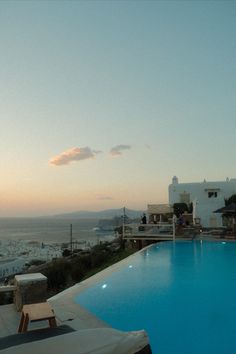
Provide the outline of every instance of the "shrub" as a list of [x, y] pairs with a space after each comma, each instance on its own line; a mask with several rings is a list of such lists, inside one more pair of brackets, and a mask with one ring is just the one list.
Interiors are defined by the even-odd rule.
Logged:
[[65, 249], [64, 251], [63, 249], [62, 255], [63, 257], [67, 257], [71, 255], [71, 251], [69, 249]]
[[72, 263], [71, 264], [71, 276], [73, 280], [77, 282], [81, 280], [83, 280], [82, 279], [88, 270], [88, 269], [84, 263], [83, 260], [78, 257], [78, 259], [73, 259]]
[[236, 194], [233, 194], [230, 198], [226, 199], [225, 200], [225, 204], [226, 206], [231, 204], [232, 203], [236, 203]]
[[65, 260], [61, 259], [53, 262], [44, 270], [42, 272], [48, 279], [48, 288], [51, 289], [60, 289], [66, 286], [67, 282], [70, 280], [71, 264], [71, 263]]
[[109, 255], [109, 251], [105, 249], [95, 251], [95, 249], [91, 254], [91, 266], [93, 267], [97, 267], [103, 264], [107, 259]]
[[30, 266], [33, 265], [37, 266], [42, 264], [46, 263], [46, 261], [37, 259], [33, 259], [35, 260], [31, 260], [28, 265]]

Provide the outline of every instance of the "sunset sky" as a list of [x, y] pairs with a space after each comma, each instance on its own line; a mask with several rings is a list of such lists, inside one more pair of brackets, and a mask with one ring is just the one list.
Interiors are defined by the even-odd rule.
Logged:
[[168, 185], [175, 174], [181, 182], [196, 182], [205, 180], [223, 180], [227, 177], [236, 177], [236, 11], [236, 1], [92, 1], [0, 1], [0, 37], [1, 51], [0, 60], [1, 84], [0, 169], [1, 173], [0, 196], [0, 216], [32, 216], [84, 210], [97, 210], [126, 207], [134, 209], [145, 209], [148, 203], [164, 203], [168, 201]]

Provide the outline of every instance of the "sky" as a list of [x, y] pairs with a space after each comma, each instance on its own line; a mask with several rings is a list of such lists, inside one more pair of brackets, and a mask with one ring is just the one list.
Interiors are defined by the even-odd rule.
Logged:
[[99, 210], [124, 207], [145, 210], [148, 204], [168, 203], [168, 186], [175, 174], [181, 182], [218, 181], [236, 177], [236, 136], [236, 1], [120, 1], [97, 1], [0, 1], [0, 90], [1, 94], [0, 115], [0, 216], [35, 216], [83, 210]]

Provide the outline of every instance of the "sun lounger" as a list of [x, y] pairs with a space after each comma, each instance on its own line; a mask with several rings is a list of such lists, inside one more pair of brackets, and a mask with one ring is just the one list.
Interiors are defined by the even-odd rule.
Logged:
[[[44, 340], [44, 339], [64, 334], [75, 331], [74, 329], [67, 325], [62, 325], [57, 327], [51, 328], [42, 328], [21, 333], [11, 335], [1, 338], [0, 339], [0, 352], [5, 352], [5, 349], [17, 346], [21, 346], [22, 344], [29, 343], [36, 341]], [[31, 352], [37, 354], [37, 350]]]
[[[97, 328], [95, 329], [80, 330], [55, 337], [34, 341], [19, 345], [19, 343], [6, 349], [0, 350], [0, 354], [30, 354], [34, 353], [41, 354], [110, 354], [151, 354], [151, 346], [150, 348], [148, 337], [145, 331], [131, 332], [123, 332], [110, 328]], [[47, 328], [46, 330], [50, 332], [56, 330], [61, 327], [55, 328]], [[28, 335], [31, 332], [27, 332], [23, 334], [17, 334], [16, 336]]]

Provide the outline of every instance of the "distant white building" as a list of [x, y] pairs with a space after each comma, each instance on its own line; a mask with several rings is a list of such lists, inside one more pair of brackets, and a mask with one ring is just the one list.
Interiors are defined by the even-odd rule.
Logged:
[[0, 261], [0, 279], [23, 271], [25, 267], [25, 259], [19, 258], [16, 258], [12, 259], [5, 259]]
[[236, 193], [236, 178], [232, 179], [226, 179], [226, 181], [213, 182], [209, 182], [205, 180], [203, 182], [193, 183], [179, 183], [178, 178], [174, 175], [172, 182], [169, 186], [169, 204], [172, 205], [175, 203], [185, 203], [189, 206], [191, 202], [193, 206], [193, 217], [194, 223], [200, 222], [203, 227], [218, 227], [222, 226], [222, 221], [221, 214], [214, 213], [214, 211], [224, 206], [225, 206], [225, 199], [227, 199]]
[[168, 204], [148, 204], [147, 208], [148, 218], [149, 219], [148, 221], [149, 223], [153, 223], [165, 221], [168, 221], [168, 219], [173, 217], [173, 208]]

